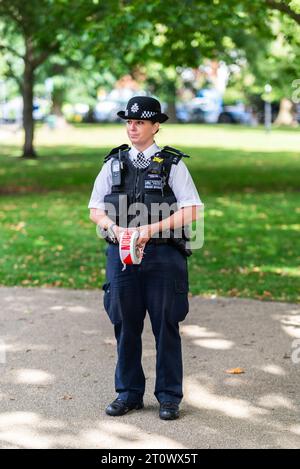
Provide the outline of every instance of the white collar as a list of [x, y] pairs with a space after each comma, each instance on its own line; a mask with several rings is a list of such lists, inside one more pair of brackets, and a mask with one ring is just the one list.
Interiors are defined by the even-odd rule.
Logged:
[[[160, 151], [160, 147], [154, 142], [154, 143], [142, 152], [144, 154], [145, 158], [150, 159], [156, 152]], [[137, 154], [141, 151], [137, 150], [134, 146], [132, 146], [129, 151], [129, 154], [132, 160], [137, 158]]]

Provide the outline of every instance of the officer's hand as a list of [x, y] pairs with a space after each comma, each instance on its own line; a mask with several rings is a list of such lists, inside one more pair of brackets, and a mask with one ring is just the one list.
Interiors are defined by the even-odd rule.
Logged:
[[126, 228], [118, 226], [119, 225], [115, 225], [113, 229], [118, 241], [119, 242], [120, 242], [120, 238], [122, 233], [126, 230]]
[[115, 225], [113, 229], [114, 232], [117, 238], [118, 242], [120, 242], [120, 240], [121, 236], [124, 231], [130, 232], [134, 232], [138, 230], [138, 228], [129, 228], [123, 227], [116, 225]]
[[122, 233], [125, 231], [134, 232], [137, 230], [139, 231], [139, 237], [137, 243], [138, 247], [144, 247], [145, 245], [149, 240], [151, 236], [150, 226], [148, 225], [144, 225], [140, 227], [136, 228], [126, 228], [115, 225], [114, 228], [114, 232], [116, 235], [118, 242], [120, 242], [120, 238]]

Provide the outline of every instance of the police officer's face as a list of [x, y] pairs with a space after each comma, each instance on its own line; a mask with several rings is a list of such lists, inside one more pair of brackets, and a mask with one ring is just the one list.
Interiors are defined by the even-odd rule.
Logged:
[[138, 146], [144, 145], [153, 141], [154, 136], [157, 131], [159, 127], [159, 123], [154, 123], [150, 121], [146, 120], [137, 120], [131, 119], [127, 121], [127, 133], [129, 138], [133, 145], [140, 145]]

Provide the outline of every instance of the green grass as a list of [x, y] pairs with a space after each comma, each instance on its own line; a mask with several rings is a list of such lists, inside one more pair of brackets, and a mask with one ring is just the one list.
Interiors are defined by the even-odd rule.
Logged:
[[[186, 160], [205, 206], [205, 238], [203, 248], [194, 252], [189, 260], [190, 290], [192, 294], [217, 295], [299, 302], [300, 258], [300, 158], [295, 139], [299, 139], [299, 133], [279, 130], [268, 136], [262, 129], [191, 126], [166, 126], [157, 143], [170, 143], [181, 140], [185, 145], [179, 146], [193, 157]], [[40, 157], [37, 161], [18, 159], [19, 148], [10, 141], [0, 147], [0, 285], [57, 286], [80, 288], [99, 288], [104, 281], [105, 271], [105, 242], [96, 237], [95, 226], [89, 221], [87, 206], [94, 180], [101, 167], [104, 155], [110, 147], [123, 142], [123, 126], [104, 126], [78, 127], [62, 136], [49, 133], [48, 141], [46, 132], [37, 135]], [[211, 140], [214, 128], [216, 133], [222, 135], [222, 139]], [[276, 151], [279, 134], [281, 150]], [[177, 131], [172, 139], [172, 129]]]

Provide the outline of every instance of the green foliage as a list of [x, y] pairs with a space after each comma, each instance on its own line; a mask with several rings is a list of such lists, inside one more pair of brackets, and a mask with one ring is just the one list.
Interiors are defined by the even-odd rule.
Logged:
[[296, 13], [300, 13], [300, 0], [293, 0], [289, 2], [289, 5], [293, 11], [294, 10]]
[[255, 86], [260, 88], [261, 93], [266, 83], [271, 83], [273, 90], [271, 98], [279, 100], [283, 97], [291, 97], [293, 91], [292, 82], [299, 77], [300, 63], [299, 52], [300, 54], [300, 26], [288, 17], [280, 18], [276, 15], [272, 25], [275, 37], [273, 41], [261, 45], [257, 50], [251, 61], [249, 61], [249, 69], [255, 77]]
[[230, 64], [235, 63], [242, 67], [241, 74], [233, 80], [231, 94], [240, 95], [244, 92], [246, 102], [250, 94], [261, 94], [267, 81], [273, 85], [273, 100], [292, 95], [292, 80], [299, 77], [299, 28], [298, 19], [299, 1], [271, 0], [236, 0], [203, 2], [203, 0], [151, 0], [145, 4], [144, 0], [133, 0], [129, 2], [85, 0], [36, 0], [25, 2], [18, 0], [0, 0], [0, 64], [4, 64], [1, 73], [7, 77], [14, 77], [22, 90], [22, 76], [25, 60], [33, 68], [37, 94], [44, 94], [43, 83], [47, 77], [54, 77], [54, 94], [60, 102], [83, 100], [92, 105], [95, 101], [98, 86], [111, 86], [116, 79], [127, 73], [137, 76], [141, 72], [147, 75], [149, 89], [167, 102], [173, 102], [179, 82], [178, 71], [180, 67], [198, 67], [205, 58], [216, 58]]

